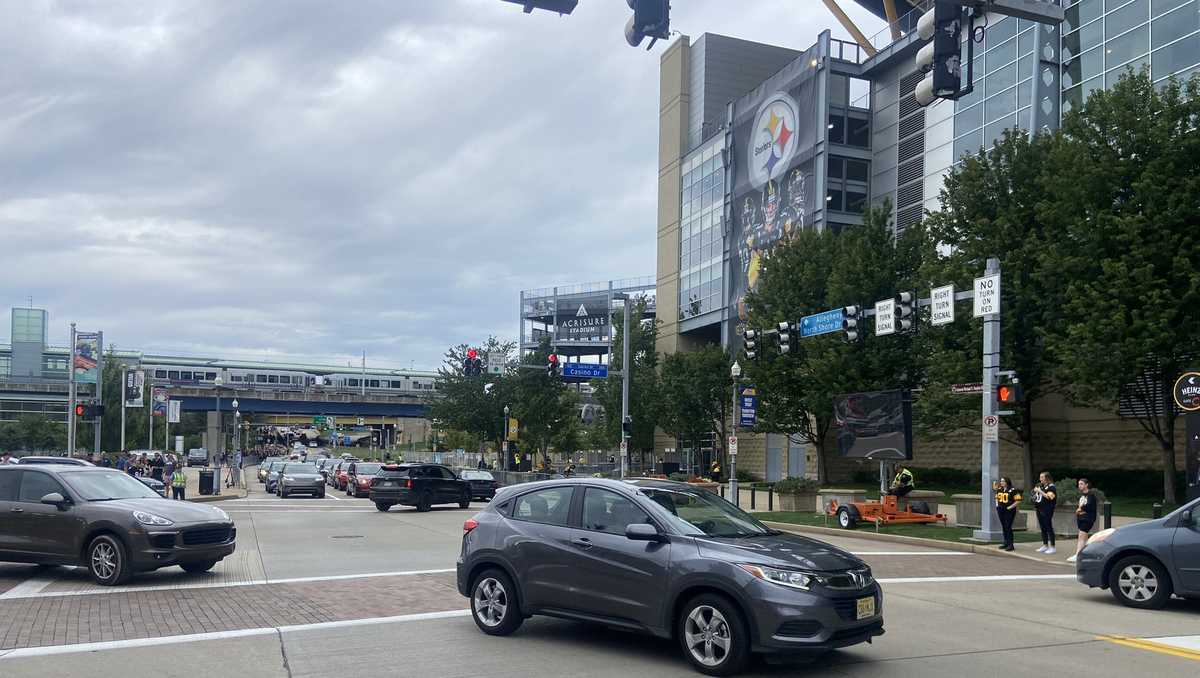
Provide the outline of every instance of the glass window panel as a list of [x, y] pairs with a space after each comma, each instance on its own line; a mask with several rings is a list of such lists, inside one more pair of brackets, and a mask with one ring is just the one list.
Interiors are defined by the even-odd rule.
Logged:
[[1018, 23], [1015, 19], [1006, 17], [989, 25], [986, 30], [986, 44], [989, 48], [1000, 44], [1016, 35]]
[[830, 114], [829, 119], [828, 139], [832, 143], [844, 143], [845, 139], [845, 121], [844, 116]]
[[829, 92], [830, 102], [832, 105], [845, 106], [848, 102], [848, 84], [846, 76], [832, 73], [829, 77]]
[[1153, 21], [1152, 28], [1152, 45], [1160, 46], [1200, 29], [1200, 11], [1198, 11], [1196, 0], [1192, 0], [1185, 5], [1167, 14], [1160, 16]]
[[1031, 54], [1035, 48], [1036, 31], [1032, 30], [1026, 30], [1019, 35], [1018, 40], [1018, 52], [1020, 55]]
[[1099, 45], [1103, 42], [1103, 22], [1095, 22], [1064, 38], [1062, 50], [1064, 60], [1069, 60], [1090, 49]]
[[1064, 89], [1068, 89], [1080, 83], [1097, 75], [1103, 71], [1103, 48], [1095, 48], [1085, 53], [1080, 57], [1073, 60], [1064, 69], [1062, 75]]
[[1015, 116], [1008, 116], [992, 123], [984, 128], [984, 143], [986, 147], [990, 149], [995, 141], [1001, 138], [1005, 129], [1016, 126], [1015, 120]]
[[845, 211], [855, 213], [864, 213], [867, 196], [865, 192], [860, 192], [851, 190], [847, 190], [845, 195], [846, 203]]
[[1103, 11], [1100, 0], [1083, 0], [1065, 11], [1065, 19], [1063, 28], [1064, 32], [1070, 32], [1100, 17]]
[[955, 114], [954, 127], [955, 136], [960, 136], [983, 125], [983, 107], [979, 104]]
[[847, 180], [858, 181], [867, 181], [869, 174], [869, 169], [870, 165], [868, 161], [860, 160], [846, 159], [846, 170], [845, 175]]
[[869, 120], [853, 118], [848, 118], [847, 121], [848, 126], [847, 145], [863, 148], [870, 148], [870, 124]]
[[850, 106], [859, 108], [870, 109], [870, 81], [865, 79], [849, 77], [849, 88]]
[[1018, 107], [1032, 103], [1032, 90], [1033, 80], [1026, 80], [1019, 85], [1018, 84], [1017, 95], [1017, 99]]
[[842, 178], [844, 175], [844, 159], [840, 157], [832, 156], [829, 159], [828, 168], [828, 176], [832, 178]]
[[1118, 66], [1135, 58], [1148, 51], [1148, 45], [1149, 33], [1147, 24], [1139, 28], [1107, 41], [1105, 45], [1105, 68], [1109, 69]]
[[1011, 114], [1016, 108], [1015, 88], [989, 98], [985, 103], [985, 120], [992, 121], [1005, 115]]
[[1158, 16], [1180, 5], [1180, 4], [1186, 0], [1152, 0], [1152, 4], [1151, 6], [1153, 15]]
[[1011, 40], [987, 52], [985, 59], [985, 66], [988, 73], [992, 72], [998, 68], [1015, 60], [1017, 56], [1017, 44], [1016, 40]]
[[1178, 73], [1183, 70], [1200, 62], [1200, 34], [1195, 34], [1154, 52], [1152, 60], [1152, 75], [1154, 79], [1164, 78], [1174, 73]]
[[[1150, 63], [1150, 55], [1145, 55], [1127, 64], [1111, 70], [1107, 72], [1105, 77], [1106, 87], [1112, 87], [1119, 81], [1122, 76], [1129, 72], [1138, 73], [1142, 67]], [[1200, 60], [1199, 56], [1196, 60]]]
[[1015, 63], [1006, 66], [994, 72], [990, 72], [987, 77], [986, 88], [986, 92], [988, 96], [1002, 91], [1016, 84], [1017, 80], [1017, 69]]
[[1016, 78], [1018, 81], [1025, 78], [1031, 77], [1035, 70], [1034, 62], [1035, 58], [1033, 54], [1026, 54], [1019, 59], [1016, 65]]
[[827, 204], [828, 209], [837, 210], [842, 210], [842, 191], [831, 189], [828, 191]]
[[1110, 39], [1146, 22], [1149, 18], [1148, 11], [1148, 0], [1135, 0], [1112, 12], [1105, 16], [1105, 37]]
[[977, 130], [961, 137], [955, 141], [954, 152], [956, 159], [968, 154], [974, 154], [978, 152], [981, 147], [982, 141], [982, 130]]

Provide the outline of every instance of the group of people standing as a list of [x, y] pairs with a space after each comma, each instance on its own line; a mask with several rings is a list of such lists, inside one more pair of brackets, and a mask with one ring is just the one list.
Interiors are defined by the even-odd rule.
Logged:
[[156, 453], [152, 456], [148, 455], [131, 455], [128, 451], [124, 451], [118, 456], [115, 468], [132, 476], [150, 477], [170, 487], [172, 498], [179, 500], [185, 500], [186, 490], [186, 476], [181, 465], [173, 454]]
[[[1057, 507], [1059, 492], [1050, 473], [1043, 471], [1032, 491], [1033, 502], [1043, 544], [1036, 551], [1052, 555], [1057, 552], [1053, 519]], [[1002, 476], [994, 487], [994, 503], [1001, 525], [1004, 541], [1000, 548], [1007, 551], [1014, 551], [1013, 523], [1023, 497], [1021, 490], [1015, 488], [1010, 478]], [[1089, 534], [1096, 524], [1098, 504], [1088, 479], [1082, 478], [1077, 481], [1077, 487], [1080, 495], [1075, 510], [1077, 534], [1075, 554], [1068, 558], [1068, 562], [1076, 562], [1079, 553], [1087, 543]]]

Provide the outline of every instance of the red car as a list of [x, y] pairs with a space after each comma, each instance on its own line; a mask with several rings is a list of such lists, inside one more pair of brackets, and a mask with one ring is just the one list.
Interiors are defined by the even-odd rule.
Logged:
[[346, 485], [346, 493], [354, 497], [369, 497], [372, 479], [382, 467], [382, 463], [366, 462], [351, 462], [348, 467]]

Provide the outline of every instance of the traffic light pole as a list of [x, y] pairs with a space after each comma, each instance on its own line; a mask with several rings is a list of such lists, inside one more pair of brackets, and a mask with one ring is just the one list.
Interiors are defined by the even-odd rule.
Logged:
[[121, 397], [121, 417], [120, 440], [120, 452], [126, 449], [126, 393], [128, 386], [127, 382], [128, 378], [128, 365], [122, 364]]
[[631, 373], [630, 358], [630, 299], [626, 294], [623, 304], [623, 317], [622, 376], [622, 440], [624, 444], [620, 461], [620, 478], [624, 479], [627, 473], [629, 453], [630, 428], [629, 423], [629, 397]]
[[[983, 383], [982, 406], [982, 417], [997, 416], [998, 407], [996, 389], [998, 382], [1001, 345], [1001, 305], [997, 304], [995, 313], [983, 315], [983, 332], [982, 379]], [[984, 426], [982, 448], [981, 471], [981, 529], [974, 532], [973, 536], [977, 539], [987, 541], [996, 541], [1001, 538], [996, 511], [992, 510], [993, 482], [999, 478], [999, 440], [989, 440], [986, 426]], [[998, 258], [987, 258], [985, 275], [995, 275], [1001, 272]]]
[[75, 410], [77, 398], [76, 393], [75, 371], [74, 367], [76, 344], [76, 324], [71, 322], [70, 357], [68, 369], [69, 379], [69, 397], [67, 425], [67, 451], [66, 456], [72, 456], [75, 449]]

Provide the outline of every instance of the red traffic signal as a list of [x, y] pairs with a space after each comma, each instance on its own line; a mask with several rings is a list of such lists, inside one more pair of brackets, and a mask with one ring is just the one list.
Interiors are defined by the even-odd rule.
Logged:
[[1004, 384], [996, 387], [996, 395], [997, 399], [1000, 404], [1014, 404], [1020, 401], [1022, 397], [1021, 387], [1017, 384]]
[[548, 358], [548, 362], [553, 363], [557, 362], [558, 359], [556, 354], [549, 354], [547, 360]]
[[87, 412], [86, 406], [78, 403], [75, 407], [75, 417], [85, 417]]
[[473, 359], [475, 359], [478, 355], [477, 351], [474, 349], [469, 349], [467, 353], [468, 358]]

